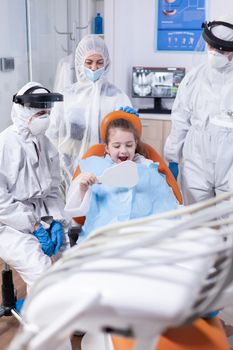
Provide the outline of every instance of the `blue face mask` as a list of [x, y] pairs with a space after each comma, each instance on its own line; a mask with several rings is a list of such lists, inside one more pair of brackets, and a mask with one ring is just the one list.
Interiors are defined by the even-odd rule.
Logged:
[[90, 80], [94, 82], [98, 80], [103, 74], [105, 70], [105, 68], [103, 67], [94, 71], [93, 71], [90, 69], [86, 67], [84, 67], [84, 71], [87, 78]]

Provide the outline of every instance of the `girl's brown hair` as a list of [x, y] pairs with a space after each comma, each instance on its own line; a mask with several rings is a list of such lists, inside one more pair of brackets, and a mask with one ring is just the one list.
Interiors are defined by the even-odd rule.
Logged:
[[118, 128], [122, 130], [131, 132], [134, 136], [135, 140], [137, 144], [135, 152], [147, 157], [147, 153], [143, 144], [139, 137], [135, 128], [131, 122], [125, 119], [121, 118], [117, 119], [115, 119], [109, 122], [109, 123], [106, 128], [105, 141], [106, 145], [108, 145], [109, 141], [110, 131], [112, 129]]

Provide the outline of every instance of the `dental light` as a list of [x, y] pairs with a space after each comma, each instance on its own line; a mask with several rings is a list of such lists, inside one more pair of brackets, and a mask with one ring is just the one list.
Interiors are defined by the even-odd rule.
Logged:
[[[233, 220], [232, 191], [207, 201], [164, 214], [107, 226], [92, 233], [89, 239], [68, 251], [64, 255], [32, 288], [23, 309], [24, 324], [20, 333], [14, 340], [9, 349], [13, 350], [28, 349], [32, 350], [57, 349], [75, 331], [98, 333], [107, 332], [133, 336], [138, 340], [137, 349], [155, 349], [156, 338], [169, 327], [176, 327], [191, 321], [209, 312], [223, 307], [232, 302], [233, 291], [232, 280]], [[111, 349], [106, 345], [105, 349]]]

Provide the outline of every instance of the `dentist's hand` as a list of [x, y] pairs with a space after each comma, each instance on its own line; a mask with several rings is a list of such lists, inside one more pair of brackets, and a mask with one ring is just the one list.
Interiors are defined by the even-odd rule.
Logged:
[[178, 163], [174, 162], [169, 162], [169, 168], [173, 175], [176, 180], [177, 180], [178, 174], [179, 172]]
[[133, 114], [139, 117], [139, 115], [137, 111], [137, 110], [132, 107], [128, 106], [124, 106], [126, 107], [120, 107], [119, 111], [120, 110], [121, 110], [125, 112]]
[[53, 254], [56, 255], [60, 249], [63, 243], [63, 239], [64, 235], [62, 224], [58, 221], [53, 220], [49, 229], [48, 230], [49, 234], [50, 232], [51, 239], [54, 245], [54, 250]]
[[54, 251], [54, 244], [51, 239], [49, 233], [45, 230], [41, 224], [40, 223], [38, 227], [33, 233], [33, 235], [37, 238], [41, 245], [41, 247], [44, 253], [47, 255], [51, 257], [53, 255]]

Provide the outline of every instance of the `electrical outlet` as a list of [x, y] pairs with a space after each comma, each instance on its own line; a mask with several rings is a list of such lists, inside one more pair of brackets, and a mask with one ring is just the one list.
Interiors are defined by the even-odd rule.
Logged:
[[14, 58], [12, 57], [4, 57], [0, 58], [0, 70], [4, 72], [10, 71], [14, 70]]

